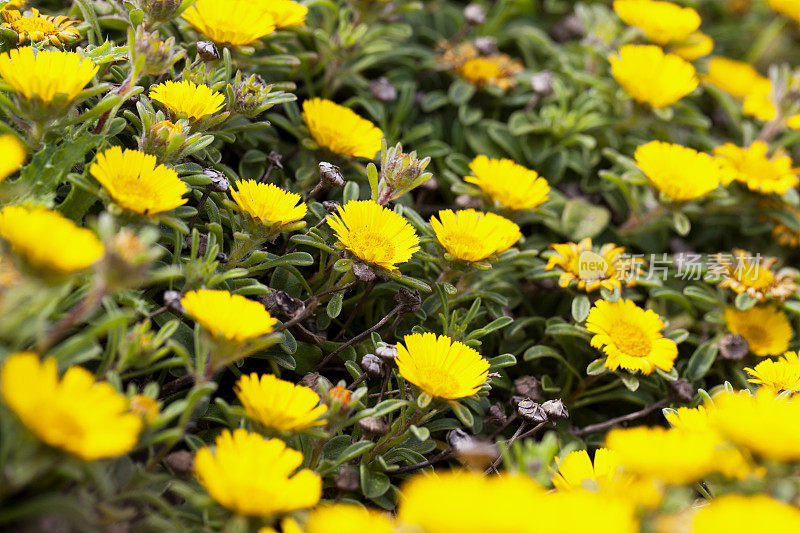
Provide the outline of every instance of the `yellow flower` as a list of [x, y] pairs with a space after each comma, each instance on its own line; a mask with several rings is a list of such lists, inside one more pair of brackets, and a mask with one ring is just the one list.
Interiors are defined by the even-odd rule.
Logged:
[[51, 104], [57, 95], [65, 95], [68, 102], [75, 100], [84, 88], [94, 77], [98, 69], [92, 61], [74, 52], [67, 52], [42, 50], [35, 52], [31, 46], [12, 50], [0, 56], [0, 76], [14, 91], [29, 100], [36, 98], [47, 104]]
[[[800, 232], [784, 223], [782, 219], [770, 216], [770, 219], [774, 225], [772, 232], [773, 238], [779, 245], [789, 247], [800, 247]], [[787, 204], [778, 204], [777, 208], [784, 212], [787, 216], [792, 217], [796, 220], [798, 225], [800, 225], [800, 210]]]
[[274, 31], [276, 27], [274, 18], [265, 9], [265, 0], [227, 0], [221, 3], [217, 0], [197, 0], [182, 15], [196, 30], [210, 39], [218, 43], [228, 43], [234, 46], [248, 45]]
[[10, 134], [0, 135], [0, 180], [1, 182], [21, 168], [27, 157], [27, 153], [21, 142], [13, 135]]
[[304, 25], [308, 9], [306, 6], [290, 0], [254, 0], [253, 3], [260, 5], [273, 19], [274, 24], [278, 28], [283, 28]]
[[40, 362], [38, 355], [28, 352], [12, 354], [5, 362], [0, 371], [0, 388], [4, 401], [28, 429], [49, 446], [60, 448], [86, 460], [93, 460], [122, 455], [132, 450], [137, 442], [142, 423], [139, 416], [128, 411], [128, 400], [107, 383], [96, 382], [93, 375], [81, 367], [70, 367], [59, 381], [56, 360], [50, 358]]
[[314, 98], [303, 102], [303, 117], [313, 139], [318, 145], [327, 149], [336, 154], [373, 159], [380, 148], [383, 132], [371, 122], [361, 117], [350, 109], [325, 99]]
[[697, 533], [750, 533], [758, 531], [782, 532], [800, 531], [800, 511], [795, 507], [762, 494], [750, 496], [730, 494], [713, 498], [709, 505], [700, 508], [694, 517], [692, 532]]
[[562, 491], [578, 488], [585, 488], [587, 481], [594, 485], [598, 485], [611, 481], [616, 477], [621, 466], [614, 453], [605, 448], [599, 448], [595, 454], [593, 463], [585, 449], [571, 452], [561, 460], [557, 460], [558, 472], [552, 479], [555, 488]]
[[465, 471], [454, 471], [434, 475], [416, 475], [404, 485], [399, 505], [398, 516], [399, 521], [410, 526], [417, 526], [427, 533], [525, 533], [544, 530], [534, 526], [539, 518], [531, 519], [530, 508], [536, 508], [542, 498], [542, 490], [532, 479], [511, 474], [501, 476], [484, 476], [480, 473]]
[[778, 12], [793, 18], [795, 21], [800, 22], [800, 4], [795, 0], [767, 0], [767, 2], [772, 9]]
[[469, 167], [473, 174], [464, 178], [465, 181], [476, 185], [494, 201], [506, 208], [513, 210], [533, 209], [548, 200], [550, 188], [548, 182], [536, 172], [507, 159], [491, 159], [483, 155], [479, 155], [470, 163]]
[[197, 85], [193, 82], [184, 80], [179, 82], [167, 81], [151, 88], [149, 95], [151, 99], [162, 104], [171, 114], [179, 116], [185, 116], [192, 120], [197, 120], [217, 112], [222, 108], [225, 102], [225, 98], [221, 93], [211, 90], [207, 85]]
[[181, 303], [188, 313], [207, 330], [215, 336], [238, 343], [270, 333], [277, 322], [269, 313], [263, 305], [240, 295], [232, 294], [223, 290], [214, 290], [203, 289], [195, 291], [190, 291], [183, 296]]
[[438, 212], [441, 221], [432, 216], [430, 223], [439, 242], [452, 257], [464, 261], [481, 261], [496, 253], [500, 253], [508, 249], [516, 243], [521, 236], [519, 226], [505, 218], [492, 213], [483, 213], [470, 209], [454, 212], [450, 209]]
[[613, 371], [620, 367], [630, 371], [639, 371], [645, 375], [650, 375], [656, 367], [668, 372], [672, 369], [678, 352], [676, 343], [660, 334], [665, 324], [653, 310], [645, 310], [637, 306], [633, 301], [620, 299], [614, 303], [599, 299], [593, 306], [586, 320], [586, 326], [589, 331], [595, 334], [590, 341], [592, 346], [603, 351], [607, 356], [605, 366]]
[[139, 415], [148, 423], [152, 422], [159, 416], [159, 407], [157, 401], [150, 397], [141, 394], [137, 394], [130, 398], [129, 403], [129, 409], [130, 411]]
[[244, 180], [236, 183], [237, 190], [231, 190], [231, 194], [234, 200], [243, 212], [265, 225], [282, 225], [301, 220], [306, 216], [307, 210], [306, 204], [302, 202], [299, 194], [288, 192], [272, 184], [260, 183], [254, 180]]
[[400, 215], [372, 201], [350, 201], [328, 217], [328, 225], [333, 229], [342, 245], [358, 258], [364, 261], [389, 270], [397, 270], [396, 264], [408, 262], [419, 248], [419, 239], [413, 227]]
[[747, 63], [723, 57], [718, 56], [710, 59], [708, 63], [708, 74], [702, 79], [707, 83], [711, 84], [727, 92], [736, 98], [743, 98], [753, 90], [753, 88], [764, 83], [769, 84], [769, 80], [761, 75], [753, 66]]
[[491, 85], [507, 91], [518, 84], [514, 76], [525, 69], [520, 61], [505, 54], [495, 54], [473, 58], [456, 67], [456, 72], [464, 79], [478, 86]]
[[243, 429], [237, 429], [232, 433], [227, 430], [217, 437], [215, 452], [208, 447], [198, 450], [195, 460], [195, 472], [199, 481], [216, 501], [225, 507], [242, 515], [253, 516], [270, 516], [310, 507], [316, 504], [321, 496], [321, 479], [316, 473], [308, 469], [295, 470], [304, 462], [302, 452], [287, 448], [285, 443], [278, 439], [267, 439], [255, 433], [249, 433]]
[[392, 521], [386, 514], [350, 504], [337, 504], [335, 505], [323, 505], [313, 510], [309, 515], [305, 528], [305, 533], [392, 533], [394, 530]]
[[557, 253], [550, 257], [545, 268], [546, 272], [552, 270], [557, 266], [564, 271], [559, 278], [558, 285], [563, 288], [569, 287], [573, 282], [577, 282], [577, 289], [591, 292], [603, 287], [612, 291], [616, 288], [621, 289], [623, 282], [626, 287], [634, 286], [636, 282], [636, 277], [641, 274], [640, 264], [644, 259], [623, 259], [625, 248], [619, 247], [612, 243], [608, 243], [602, 246], [599, 252], [594, 252], [591, 238], [585, 238], [578, 243], [552, 244], [551, 248]]
[[27, 40], [32, 43], [47, 42], [53, 46], [61, 47], [65, 44], [80, 38], [80, 33], [74, 26], [81, 22], [77, 20], [71, 20], [67, 17], [63, 16], [54, 17], [40, 14], [37, 9], [31, 8], [29, 15], [21, 16], [18, 11], [10, 10], [2, 10], [2, 18], [6, 21], [0, 26], [10, 29], [18, 34], [18, 44], [22, 44]]
[[635, 155], [636, 162], [639, 167], [657, 189], [673, 200], [678, 201], [686, 201], [699, 198], [716, 189], [720, 182], [721, 172], [718, 161], [710, 155], [683, 146], [657, 141], [653, 141], [637, 148]]
[[606, 494], [577, 489], [565, 492], [561, 491], [546, 495], [538, 503], [547, 511], [534, 518], [528, 518], [532, 522], [531, 531], [538, 533], [575, 533], [580, 532], [603, 533], [639, 533], [641, 529], [636, 515], [635, 496], [628, 494], [627, 498], [609, 498]]
[[615, 0], [613, 6], [618, 15], [626, 24], [640, 28], [650, 41], [663, 45], [672, 42], [685, 40], [700, 27], [701, 19], [698, 13], [692, 8], [684, 8], [670, 2], [649, 0]]
[[404, 344], [397, 344], [396, 364], [400, 373], [404, 378], [432, 396], [447, 399], [457, 399], [470, 396], [478, 392], [487, 379], [489, 364], [476, 350], [446, 336], [438, 336], [433, 333], [417, 334], [404, 336]]
[[103, 246], [97, 237], [90, 230], [78, 227], [73, 222], [54, 211], [41, 207], [7, 206], [0, 213], [0, 234], [10, 245], [12, 250], [23, 257], [33, 266], [54, 273], [67, 274], [88, 268], [100, 259], [104, 252]]
[[730, 143], [717, 147], [714, 151], [714, 155], [718, 157], [722, 164], [723, 182], [729, 183], [734, 180], [744, 183], [751, 190], [766, 194], [784, 195], [788, 189], [796, 187], [800, 181], [793, 168], [792, 159], [782, 151], [776, 151], [771, 158], [767, 156], [769, 148], [766, 142], [760, 141], [755, 141], [747, 148], [742, 148]]
[[768, 359], [759, 363], [753, 368], [746, 367], [744, 370], [748, 372], [751, 376], [748, 382], [757, 384], [774, 392], [788, 391], [792, 392], [796, 392], [800, 391], [800, 357], [797, 352], [788, 351], [777, 360]]
[[725, 322], [729, 332], [736, 335], [741, 335], [747, 341], [750, 351], [759, 356], [779, 355], [787, 351], [793, 334], [791, 325], [784, 312], [774, 306], [755, 306], [745, 311], [741, 311], [733, 308], [727, 308], [724, 313]]
[[319, 420], [320, 416], [327, 411], [327, 406], [319, 405], [320, 399], [316, 392], [309, 388], [279, 379], [275, 375], [266, 374], [259, 377], [253, 372], [250, 376], [243, 375], [236, 384], [236, 395], [242, 403], [248, 416], [262, 424], [264, 427], [284, 431], [299, 431], [309, 427], [324, 424], [324, 420]]
[[708, 55], [714, 50], [714, 42], [711, 37], [699, 31], [691, 35], [683, 42], [672, 47], [672, 52], [682, 58], [688, 61], [692, 61]]
[[629, 95], [639, 102], [658, 108], [668, 107], [693, 91], [699, 83], [694, 68], [691, 63], [674, 54], [665, 54], [660, 47], [653, 45], [625, 45], [620, 48], [618, 55], [609, 57], [613, 76]]
[[718, 285], [721, 288], [729, 288], [737, 294], [746, 293], [751, 297], [761, 302], [768, 298], [782, 301], [794, 294], [797, 288], [792, 271], [786, 269], [774, 272], [772, 267], [779, 260], [774, 257], [764, 257], [760, 255], [753, 255], [746, 251], [737, 249], [733, 251], [732, 259], [724, 254], [716, 254], [712, 256], [720, 267], [721, 280]]
[[156, 166], [156, 157], [134, 150], [127, 149], [123, 152], [122, 147], [116, 146], [97, 155], [96, 160], [90, 168], [90, 173], [107, 191], [116, 204], [131, 211], [144, 215], [156, 214], [171, 210], [186, 203], [187, 199], [182, 197], [187, 191], [187, 187], [174, 170], [162, 165]]

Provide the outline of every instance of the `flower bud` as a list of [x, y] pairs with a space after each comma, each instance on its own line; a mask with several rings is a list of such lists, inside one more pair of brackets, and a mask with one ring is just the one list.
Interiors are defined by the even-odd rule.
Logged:
[[340, 385], [335, 385], [328, 393], [328, 401], [332, 411], [336, 412], [342, 409], [348, 409], [351, 399], [351, 392], [347, 389]]
[[175, 18], [178, 14], [182, 3], [181, 0], [138, 0], [138, 7], [145, 13], [146, 17], [149, 21], [160, 22], [167, 22]]
[[156, 76], [166, 72], [185, 54], [185, 51], [176, 47], [174, 37], [170, 37], [165, 40], [161, 40], [158, 32], [149, 32], [145, 30], [143, 25], [136, 27], [133, 51], [134, 56], [139, 57], [144, 57], [144, 62], [143, 73]]
[[261, 76], [254, 74], [243, 80], [241, 71], [237, 72], [232, 88], [234, 96], [232, 106], [233, 111], [247, 117], [253, 117], [272, 107], [273, 103], [268, 102], [268, 98], [272, 90], [273, 85], [267, 84]]
[[389, 149], [384, 138], [381, 148], [381, 178], [379, 186], [378, 203], [382, 205], [406, 193], [432, 178], [432, 173], [424, 171], [431, 161], [430, 157], [419, 159], [415, 151], [410, 153], [404, 153], [400, 143]]

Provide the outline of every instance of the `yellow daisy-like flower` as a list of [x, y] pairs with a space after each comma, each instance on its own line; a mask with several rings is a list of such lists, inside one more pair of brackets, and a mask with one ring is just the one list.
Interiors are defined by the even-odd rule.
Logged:
[[641, 258], [627, 259], [621, 258], [625, 253], [625, 247], [619, 247], [612, 243], [608, 243], [602, 246], [598, 252], [594, 252], [591, 238], [585, 238], [578, 243], [552, 244], [551, 248], [557, 253], [549, 258], [545, 270], [549, 271], [557, 267], [563, 270], [558, 281], [560, 287], [565, 288], [576, 282], [578, 290], [589, 292], [597, 290], [603, 287], [612, 291], [616, 288], [635, 286], [637, 276], [641, 274], [641, 264], [645, 261]]
[[454, 69], [461, 77], [479, 87], [489, 85], [505, 90], [511, 89], [518, 84], [514, 76], [524, 69], [523, 65], [520, 61], [505, 54], [495, 54], [493, 55], [476, 57], [468, 60]]
[[27, 157], [27, 152], [21, 142], [13, 135], [10, 134], [0, 135], [0, 181], [4, 180], [20, 169]]
[[255, 0], [254, 3], [259, 4], [272, 18], [274, 23], [277, 28], [284, 28], [304, 25], [306, 16], [308, 12], [307, 7], [294, 1], [288, 0]]
[[552, 479], [553, 484], [556, 489], [563, 491], [584, 487], [587, 481], [597, 485], [613, 480], [617, 475], [621, 465], [614, 454], [605, 448], [601, 448], [596, 451], [593, 463], [586, 450], [579, 450], [571, 452], [561, 460], [557, 459], [558, 471]]
[[496, 253], [500, 253], [507, 250], [517, 242], [521, 236], [520, 229], [518, 225], [505, 218], [492, 213], [479, 212], [472, 209], [456, 211], [446, 210], [438, 212], [440, 220], [432, 217], [430, 222], [438, 241], [450, 255], [459, 260], [466, 261], [481, 261]]
[[23, 16], [16, 10], [2, 10], [2, 18], [6, 21], [0, 26], [12, 30], [18, 34], [18, 45], [28, 41], [35, 43], [47, 41], [53, 46], [61, 47], [65, 44], [80, 38], [80, 33], [74, 26], [81, 22], [77, 20], [72, 20], [64, 16], [54, 16], [41, 15], [37, 9], [31, 8], [30, 14]]
[[39, 360], [38, 354], [23, 352], [11, 355], [4, 363], [0, 372], [0, 390], [5, 403], [31, 432], [48, 445], [65, 450], [85, 460], [94, 460], [122, 455], [132, 450], [137, 443], [142, 424], [140, 417], [128, 411], [128, 400], [107, 383], [97, 382], [92, 374], [81, 367], [75, 366], [68, 369], [62, 379], [58, 377], [57, 365], [54, 359]]
[[727, 92], [736, 98], [744, 98], [747, 94], [751, 93], [754, 87], [765, 83], [769, 84], [769, 80], [760, 74], [751, 64], [723, 57], [718, 56], [710, 59], [708, 63], [708, 74], [703, 77], [703, 81], [711, 84]]
[[678, 354], [677, 346], [673, 340], [663, 337], [661, 332], [665, 324], [654, 311], [641, 309], [631, 300], [620, 299], [615, 302], [609, 302], [605, 300], [598, 300], [591, 309], [586, 321], [586, 326], [589, 331], [595, 334], [590, 341], [592, 346], [603, 351], [607, 356], [605, 366], [614, 371], [620, 367], [630, 371], [639, 371], [647, 376], [657, 368], [666, 371], [670, 371]]
[[244, 180], [236, 183], [237, 190], [231, 190], [231, 195], [242, 211], [265, 225], [282, 225], [301, 220], [306, 216], [307, 210], [306, 204], [302, 202], [299, 194], [288, 192], [272, 184], [260, 183], [254, 180]]
[[715, 148], [714, 155], [718, 157], [722, 163], [723, 181], [729, 183], [734, 180], [744, 183], [751, 190], [766, 194], [784, 195], [788, 189], [796, 187], [800, 183], [800, 179], [793, 168], [792, 159], [782, 151], [778, 151], [768, 158], [768, 144], [762, 141], [756, 141], [747, 148], [742, 148], [730, 143]]
[[765, 122], [774, 120], [777, 114], [777, 109], [772, 99], [773, 87], [771, 81], [763, 83], [758, 83], [753, 86], [749, 92], [745, 95], [742, 108], [744, 114]]
[[60, 274], [66, 274], [80, 271], [94, 264], [102, 257], [104, 250], [102, 243], [90, 230], [78, 227], [75, 223], [56, 212], [43, 207], [7, 206], [0, 213], [0, 236], [8, 242], [14, 252], [24, 257], [29, 264], [45, 271]]
[[736, 335], [741, 335], [747, 341], [750, 351], [756, 355], [763, 356], [780, 355], [787, 351], [793, 335], [792, 327], [785, 313], [774, 306], [755, 306], [745, 311], [741, 311], [734, 308], [727, 308], [724, 313], [724, 319], [729, 332]]
[[236, 384], [236, 393], [250, 418], [259, 422], [265, 427], [282, 431], [298, 431], [325, 423], [319, 419], [327, 410], [327, 406], [319, 405], [320, 399], [317, 393], [310, 388], [282, 380], [273, 375], [267, 374], [259, 376], [253, 373], [248, 376], [243, 375]]
[[438, 336], [433, 333], [405, 335], [403, 344], [397, 344], [396, 364], [400, 373], [404, 378], [432, 396], [447, 399], [457, 399], [470, 396], [478, 392], [487, 379], [489, 364], [476, 350], [446, 336]]
[[653, 45], [626, 45], [621, 47], [618, 54], [609, 57], [613, 76], [629, 95], [639, 102], [658, 108], [668, 107], [693, 91], [699, 84], [694, 66], [677, 55], [663, 52], [660, 47]]
[[722, 278], [718, 285], [721, 288], [729, 288], [737, 294], [746, 293], [751, 297], [759, 301], [763, 301], [768, 298], [782, 301], [794, 294], [797, 288], [793, 272], [788, 270], [773, 271], [773, 266], [779, 260], [774, 257], [763, 257], [759, 255], [753, 255], [746, 251], [737, 249], [733, 251], [732, 262], [723, 254], [716, 254], [712, 256], [719, 265]]
[[145, 422], [150, 423], [154, 421], [158, 416], [160, 412], [158, 402], [149, 396], [138, 394], [130, 398], [128, 406], [130, 411], [138, 415], [143, 418]]
[[465, 181], [476, 185], [494, 201], [506, 208], [513, 210], [533, 209], [548, 200], [550, 188], [548, 182], [536, 172], [507, 159], [491, 159], [483, 155], [479, 155], [470, 163], [469, 167], [473, 174], [464, 178]]
[[639, 167], [657, 189], [673, 200], [678, 201], [686, 201], [699, 198], [716, 189], [720, 182], [721, 176], [720, 163], [710, 155], [683, 146], [657, 141], [653, 141], [638, 147], [635, 153], [635, 161]]
[[217, 43], [226, 43], [236, 46], [248, 45], [274, 31], [276, 27], [275, 20], [265, 7], [266, 2], [262, 0], [227, 0], [223, 3], [216, 0], [197, 0], [183, 13], [182, 18], [189, 22], [195, 30]]
[[127, 149], [123, 152], [122, 147], [116, 146], [97, 155], [96, 160], [90, 168], [90, 173], [108, 192], [115, 203], [124, 208], [143, 215], [150, 215], [165, 212], [185, 204], [188, 200], [182, 196], [188, 191], [187, 187], [175, 171], [163, 165], [157, 165], [156, 157], [134, 150]]
[[800, 22], [800, 4], [795, 0], [767, 0], [767, 2], [772, 9], [778, 12], [793, 18], [795, 21]]
[[313, 510], [309, 515], [305, 528], [305, 533], [340, 533], [344, 532], [351, 533], [390, 533], [394, 531], [393, 522], [386, 514], [355, 505], [347, 504], [337, 504], [335, 505], [323, 505]]
[[800, 357], [797, 352], [788, 351], [777, 360], [768, 359], [759, 363], [753, 368], [746, 367], [745, 370], [752, 376], [748, 381], [759, 385], [776, 393], [784, 391], [796, 392], [800, 391]]
[[793, 506], [765, 495], [744, 496], [733, 494], [729, 494], [713, 498], [709, 505], [700, 508], [694, 517], [692, 532], [697, 533], [749, 533], [757, 531], [783, 532], [800, 531], [800, 510]]
[[214, 290], [202, 289], [195, 291], [190, 291], [183, 296], [181, 303], [189, 315], [215, 336], [238, 343], [270, 333], [277, 322], [269, 313], [263, 305], [240, 295], [232, 294], [223, 290]]
[[65, 95], [68, 102], [73, 101], [94, 77], [98, 69], [91, 59], [85, 58], [74, 52], [49, 51], [45, 50], [35, 51], [30, 46], [12, 50], [0, 56], [0, 76], [14, 91], [28, 100], [38, 99], [44, 103], [49, 104], [59, 95]]
[[673, 53], [688, 61], [693, 61], [711, 54], [714, 48], [714, 42], [711, 37], [699, 31], [691, 35], [684, 41], [679, 44], [672, 46], [672, 53]]
[[198, 450], [195, 460], [195, 472], [199, 481], [214, 499], [223, 506], [242, 515], [251, 516], [271, 516], [314, 506], [321, 497], [321, 478], [314, 472], [308, 469], [295, 470], [303, 463], [303, 453], [286, 447], [281, 439], [266, 439], [257, 433], [250, 433], [243, 429], [237, 429], [232, 433], [226, 430], [216, 440], [214, 452], [208, 446]]
[[684, 41], [699, 28], [702, 21], [697, 11], [691, 8], [685, 8], [669, 2], [652, 0], [615, 0], [613, 6], [617, 14], [626, 24], [640, 28], [651, 42], [663, 45], [671, 42]]
[[545, 495], [539, 503], [547, 512], [536, 518], [528, 531], [535, 533], [570, 533], [581, 532], [604, 533], [639, 533], [641, 530], [637, 514], [635, 497], [621, 498], [609, 498], [606, 493], [583, 490], [571, 490], [566, 492], [560, 491]]
[[303, 117], [313, 139], [318, 145], [327, 149], [336, 154], [372, 159], [380, 149], [383, 132], [371, 122], [361, 117], [350, 109], [325, 99], [314, 98], [303, 102]]
[[149, 94], [151, 99], [161, 104], [171, 113], [178, 116], [185, 116], [192, 120], [197, 120], [217, 112], [222, 108], [225, 102], [225, 97], [221, 93], [211, 90], [207, 85], [198, 85], [190, 81], [183, 80], [179, 82], [167, 81], [151, 88]]
[[393, 211], [368, 200], [362, 201], [350, 201], [328, 217], [328, 225], [333, 229], [342, 245], [361, 260], [389, 270], [397, 270], [396, 264], [406, 263], [419, 248], [419, 239], [414, 229], [404, 218]]

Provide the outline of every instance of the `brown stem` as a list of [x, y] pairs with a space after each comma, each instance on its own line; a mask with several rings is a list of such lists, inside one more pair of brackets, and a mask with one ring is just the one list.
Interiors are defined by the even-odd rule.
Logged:
[[401, 474], [413, 472], [426, 467], [431, 466], [448, 458], [452, 453], [452, 449], [448, 447], [440, 453], [428, 460], [414, 464], [402, 466], [395, 470], [387, 472], [391, 474]]
[[382, 319], [378, 323], [359, 334], [340, 346], [323, 358], [320, 362], [313, 370], [317, 372], [332, 358], [346, 348], [361, 340], [382, 327], [396, 314], [399, 313], [402, 306], [397, 306]]
[[620, 226], [619, 231], [622, 234], [629, 233], [638, 226], [644, 225], [650, 222], [655, 218], [656, 218], [666, 212], [663, 206], [659, 205], [647, 213], [639, 215], [633, 215], [624, 223]]
[[645, 407], [638, 411], [608, 420], [604, 422], [587, 426], [583, 428], [572, 431], [573, 435], [578, 436], [583, 436], [592, 433], [602, 432], [618, 424], [635, 420], [643, 417], [664, 406], [668, 403], [668, 399], [663, 399], [655, 403]]

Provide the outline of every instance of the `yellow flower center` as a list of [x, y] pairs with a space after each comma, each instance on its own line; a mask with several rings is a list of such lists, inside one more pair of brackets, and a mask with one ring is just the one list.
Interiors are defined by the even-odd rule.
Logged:
[[747, 340], [750, 345], [762, 345], [768, 343], [769, 337], [765, 328], [757, 324], [749, 323], [751, 324], [744, 325], [740, 327], [740, 334]]
[[24, 17], [10, 23], [10, 27], [19, 34], [31, 34], [35, 33], [50, 34], [57, 33], [57, 28], [51, 21], [43, 17]]
[[387, 236], [380, 233], [372, 231], [368, 228], [355, 228], [350, 230], [351, 249], [356, 256], [371, 262], [391, 262], [395, 255], [395, 246]]
[[609, 336], [614, 339], [614, 343], [619, 350], [630, 357], [645, 357], [649, 356], [652, 350], [652, 343], [649, 337], [643, 329], [629, 322], [623, 321], [615, 321], [611, 327], [609, 332]]
[[774, 283], [774, 276], [770, 270], [759, 265], [748, 264], [742, 263], [735, 269], [734, 274], [735, 278], [741, 283], [747, 286], [757, 289], [767, 289]]
[[451, 373], [439, 366], [424, 366], [419, 368], [418, 375], [423, 376], [428, 382], [424, 388], [425, 390], [434, 391], [439, 395], [446, 395], [454, 391], [458, 390], [459, 384], [458, 380]]

